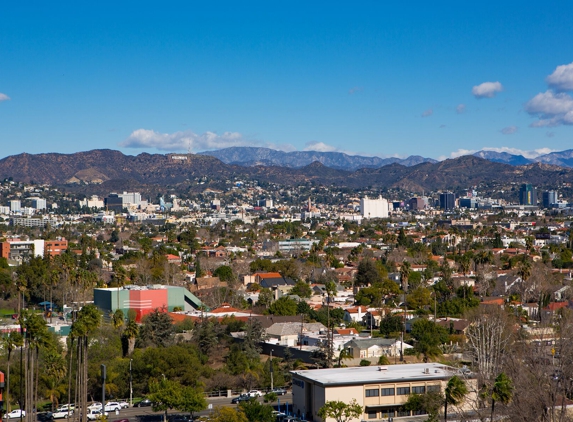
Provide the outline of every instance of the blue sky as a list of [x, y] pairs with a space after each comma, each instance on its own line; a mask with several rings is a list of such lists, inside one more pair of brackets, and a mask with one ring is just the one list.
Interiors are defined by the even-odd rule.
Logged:
[[61, 152], [66, 153], [99, 148], [119, 149], [125, 153], [195, 151], [239, 145], [266, 146], [288, 150], [318, 149], [384, 156], [420, 155], [439, 159], [486, 148], [534, 154], [573, 148], [573, 52], [570, 46], [573, 39], [573, 2], [498, 1], [473, 3], [463, 2], [328, 2], [47, 2], [5, 2], [0, 30], [0, 157], [21, 153]]

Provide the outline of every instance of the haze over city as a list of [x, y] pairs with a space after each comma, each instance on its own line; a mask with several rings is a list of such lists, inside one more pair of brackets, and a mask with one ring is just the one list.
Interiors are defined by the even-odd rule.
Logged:
[[527, 158], [570, 148], [573, 117], [573, 56], [563, 45], [573, 37], [573, 4], [566, 2], [546, 4], [514, 2], [484, 2], [477, 7], [462, 4], [411, 2], [406, 5], [369, 2], [353, 5], [292, 3], [285, 7], [265, 2], [240, 2], [144, 4], [40, 2], [5, 4], [0, 35], [3, 41], [0, 74], [0, 136], [2, 140], [2, 157], [22, 153], [58, 152], [67, 153], [97, 148], [118, 149], [130, 155], [142, 152], [195, 152], [234, 146], [263, 146], [286, 150], [342, 151], [352, 154], [405, 157], [413, 154], [442, 159], [486, 149], [522, 154]]

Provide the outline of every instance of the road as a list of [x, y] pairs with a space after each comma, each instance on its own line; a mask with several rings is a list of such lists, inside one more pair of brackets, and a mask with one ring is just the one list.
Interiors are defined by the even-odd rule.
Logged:
[[[140, 408], [134, 407], [132, 408], [124, 409], [119, 412], [119, 415], [116, 415], [111, 411], [107, 419], [111, 422], [117, 421], [123, 419], [129, 419], [130, 422], [161, 422], [163, 417], [163, 412], [154, 412], [151, 407], [144, 407]], [[213, 405], [213, 408], [220, 406], [227, 406], [236, 407], [237, 405], [231, 403], [232, 398], [222, 397], [207, 398], [208, 403]], [[279, 397], [282, 412], [285, 408], [285, 402], [289, 404], [290, 409], [292, 405], [292, 393], [290, 391], [285, 395]], [[208, 415], [212, 410], [206, 410], [195, 414], [198, 416]], [[175, 411], [169, 411], [168, 414], [181, 414], [181, 412]], [[276, 409], [278, 403], [274, 401], [273, 405]], [[258, 401], [263, 402], [263, 398], [257, 398]], [[60, 419], [61, 422], [66, 422], [66, 419]]]

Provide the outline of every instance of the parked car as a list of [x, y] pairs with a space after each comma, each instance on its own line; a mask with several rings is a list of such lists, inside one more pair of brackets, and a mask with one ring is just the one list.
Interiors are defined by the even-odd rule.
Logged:
[[129, 403], [125, 401], [120, 401], [119, 404], [122, 409], [130, 408], [129, 407]]
[[98, 402], [94, 402], [88, 406], [87, 409], [90, 410], [101, 410], [103, 406], [102, 407], [102, 403]]
[[262, 397], [263, 395], [263, 393], [261, 391], [257, 390], [251, 390], [247, 393], [246, 394], [250, 397], [254, 397], [254, 398], [258, 397]]
[[247, 401], [251, 399], [252, 397], [247, 394], [242, 394], [237, 397], [233, 398], [231, 402], [233, 404], [237, 404], [243, 401]]
[[152, 402], [148, 399], [146, 398], [144, 399], [135, 405], [138, 407], [147, 407], [152, 406]]
[[52, 413], [52, 419], [59, 419], [68, 418], [68, 416], [72, 416], [74, 414], [74, 410], [70, 409], [69, 412], [67, 408], [64, 410], [58, 409]]
[[57, 409], [57, 411], [67, 411], [69, 407], [70, 411], [73, 411], [75, 408], [75, 404], [67, 404], [63, 405], [60, 405]]
[[95, 421], [97, 419], [102, 417], [103, 416], [108, 416], [108, 412], [103, 412], [103, 414], [101, 410], [89, 410], [87, 414], [87, 419], [91, 421]]
[[26, 412], [23, 410], [17, 409], [3, 415], [5, 416], [3, 417], [9, 419], [16, 418], [20, 418], [24, 416], [25, 416]]
[[121, 410], [121, 407], [119, 403], [117, 402], [108, 402], [105, 404], [104, 411], [105, 412], [113, 412]]
[[281, 395], [285, 395], [287, 394], [287, 390], [284, 388], [275, 388], [271, 390], [270, 393], [274, 393], [280, 396]]
[[168, 421], [171, 422], [192, 422], [192, 420], [189, 416], [180, 414], [172, 414], [174, 415], [169, 415]]

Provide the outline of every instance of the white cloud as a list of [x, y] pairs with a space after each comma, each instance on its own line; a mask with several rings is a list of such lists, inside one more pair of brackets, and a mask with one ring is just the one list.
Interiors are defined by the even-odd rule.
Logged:
[[472, 89], [472, 93], [477, 99], [484, 98], [490, 98], [494, 97], [497, 93], [502, 91], [503, 87], [500, 82], [496, 81], [497, 82], [485, 82], [475, 86]]
[[303, 151], [307, 151], [328, 152], [340, 152], [340, 150], [336, 147], [327, 144], [322, 142], [316, 142], [312, 141], [306, 143], [304, 148]]
[[355, 87], [350, 88], [348, 92], [349, 94], [350, 95], [355, 94], [355, 93], [363, 91], [363, 87], [359, 86], [355, 86]]
[[483, 147], [482, 150], [486, 151], [505, 152], [514, 155], [521, 155], [528, 159], [532, 159], [545, 154], [555, 151], [549, 148], [541, 148], [533, 150], [524, 150], [516, 148], [510, 147]]
[[509, 126], [500, 130], [501, 133], [505, 135], [508, 135], [516, 133], [518, 130], [519, 129], [515, 126]]
[[11, 99], [10, 98], [8, 95], [7, 95], [3, 93], [0, 93], [0, 102], [6, 101]]
[[569, 63], [571, 64], [557, 66], [553, 73], [546, 78], [547, 84], [552, 88], [558, 91], [568, 91], [573, 90], [573, 63]]
[[426, 110], [422, 113], [421, 117], [428, 117], [432, 115], [433, 115], [433, 110], [434, 109], [430, 108]]
[[458, 149], [458, 150], [451, 152], [449, 156], [445, 155], [440, 156], [437, 158], [440, 162], [446, 159], [450, 159], [468, 155], [472, 155], [474, 153], [478, 151], [476, 150], [462, 149]]
[[573, 125], [573, 98], [569, 95], [565, 93], [557, 93], [550, 90], [543, 93], [539, 93], [525, 104], [525, 111], [531, 115], [539, 117], [538, 121], [531, 124], [532, 127], [548, 127], [557, 126], [562, 124], [569, 125]]
[[153, 130], [141, 129], [137, 129], [131, 133], [129, 137], [118, 145], [127, 148], [153, 148], [165, 151], [175, 151], [190, 150], [194, 152], [212, 149], [218, 149], [235, 146], [253, 146], [253, 142], [245, 140], [240, 133], [234, 132], [226, 132], [221, 135], [211, 132], [206, 132], [200, 135], [196, 134], [191, 131], [183, 131], [172, 133], [160, 133]]
[[461, 114], [465, 113], [466, 109], [466, 105], [464, 104], [460, 104], [456, 106], [456, 112], [457, 114]]

